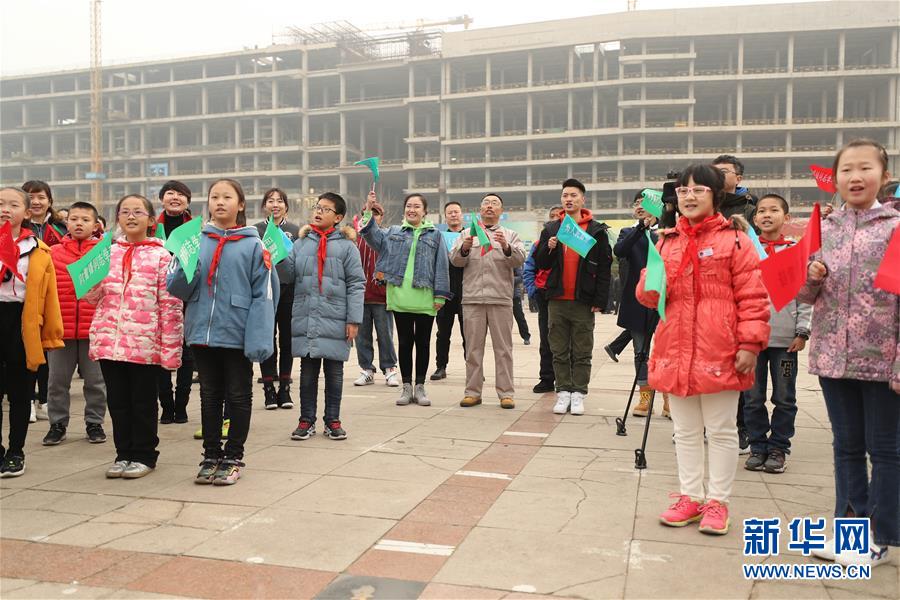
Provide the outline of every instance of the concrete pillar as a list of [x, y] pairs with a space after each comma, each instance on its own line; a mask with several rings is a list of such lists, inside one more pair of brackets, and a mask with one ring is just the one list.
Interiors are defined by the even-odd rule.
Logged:
[[169, 150], [172, 151], [175, 149], [177, 141], [176, 131], [176, 127], [173, 125], [169, 125]]
[[[139, 95], [139, 119], [143, 120], [147, 119], [146, 102], [146, 98], [145, 93], [141, 92]], [[77, 109], [78, 104], [76, 101], [75, 105], [77, 113]]]
[[490, 90], [492, 84], [491, 59], [488, 55], [485, 60], [485, 88]]
[[599, 71], [600, 64], [599, 63], [600, 53], [599, 52], [600, 44], [595, 44], [594, 50], [592, 56], [592, 64], [593, 80], [594, 82], [598, 81]]
[[485, 99], [484, 116], [485, 125], [484, 128], [484, 135], [489, 138], [492, 134], [491, 101], [489, 97]]
[[787, 72], [791, 73], [794, 69], [794, 63], [795, 41], [795, 36], [792, 32], [788, 38], [788, 46], [786, 66]]
[[840, 70], [843, 70], [845, 66], [846, 44], [846, 32], [842, 30], [839, 35], [838, 54], [838, 66]]
[[533, 54], [530, 50], [527, 54], [527, 86], [530, 87], [533, 85]]
[[526, 106], [526, 134], [531, 135], [533, 131], [533, 96], [529, 93], [527, 97]]
[[271, 98], [272, 96], [271, 108], [275, 109], [279, 108], [278, 93], [278, 79], [273, 79], [271, 83]]
[[[836, 117], [839, 122], [844, 120], [845, 102], [845, 78], [841, 77], [838, 79], [836, 113]], [[896, 87], [894, 87], [894, 91], [890, 94], [890, 101], [892, 104], [896, 104]], [[895, 86], [896, 84], [896, 78], [894, 78], [891, 83]], [[891, 119], [896, 118], [891, 116]]]
[[567, 95], [567, 130], [571, 131], [574, 125], [573, 102], [573, 95], [570, 90]]
[[744, 37], [740, 36], [738, 40], [738, 55], [737, 74], [743, 74], [744, 58]]
[[[201, 86], [201, 99], [200, 114], [204, 115], [208, 114], [208, 90], [206, 85]], [[204, 69], [205, 71], [205, 64]]]
[[410, 65], [408, 75], [408, 94], [407, 94], [409, 98], [415, 97], [415, 85], [414, 68]]
[[786, 88], [786, 103], [785, 118], [786, 124], [791, 124], [793, 116], [793, 80], [788, 80]]
[[828, 94], [827, 90], [822, 90], [821, 95], [821, 99], [820, 116], [823, 121], [827, 116], [827, 108]]
[[599, 104], [599, 89], [594, 88], [592, 92], [591, 119], [591, 125], [592, 129], [597, 129], [599, 126], [599, 116], [598, 112]]
[[739, 81], [737, 85], [736, 113], [735, 121], [739, 127], [743, 122], [743, 82]]
[[569, 47], [568, 54], [567, 77], [567, 81], [570, 83], [574, 82], [574, 49]]
[[176, 117], [176, 97], [174, 89], [169, 89], [169, 117], [172, 118]]

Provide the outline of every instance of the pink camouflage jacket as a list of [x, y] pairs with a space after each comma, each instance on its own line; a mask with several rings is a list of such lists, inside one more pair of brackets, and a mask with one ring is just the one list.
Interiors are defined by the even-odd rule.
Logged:
[[121, 238], [111, 245], [111, 269], [106, 278], [86, 295], [88, 302], [97, 304], [90, 330], [90, 346], [89, 355], [92, 360], [109, 360], [142, 364], [157, 364], [168, 370], [177, 369], [181, 363], [183, 328], [182, 302], [166, 290], [166, 277], [171, 255], [164, 249], [162, 240], [150, 238], [145, 245], [134, 246], [130, 281], [124, 286], [123, 260], [130, 244]]
[[814, 258], [824, 263], [828, 270], [826, 278], [818, 284], [808, 282], [798, 295], [797, 302], [814, 305], [812, 321], [809, 373], [828, 378], [840, 378], [870, 381], [900, 382], [900, 297], [874, 287], [873, 282], [894, 229], [900, 224], [900, 213], [883, 205], [863, 211], [848, 209], [833, 212], [822, 223], [822, 248]]

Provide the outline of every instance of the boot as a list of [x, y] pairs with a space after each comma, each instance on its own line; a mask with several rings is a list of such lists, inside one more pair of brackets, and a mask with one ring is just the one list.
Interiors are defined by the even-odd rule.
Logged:
[[294, 405], [290, 392], [290, 381], [286, 381], [282, 380], [279, 386], [277, 402], [278, 407], [284, 409], [292, 409]]
[[266, 410], [275, 410], [278, 406], [278, 395], [274, 386], [273, 382], [270, 380], [263, 383], [264, 395], [264, 405]]
[[650, 410], [650, 401], [652, 392], [651, 389], [648, 385], [642, 385], [640, 388], [640, 397], [639, 404], [633, 410], [632, 415], [638, 417], [647, 417]]
[[413, 387], [411, 383], [403, 383], [400, 398], [397, 399], [396, 404], [399, 406], [404, 406], [408, 405], [413, 401], [414, 395]]
[[671, 420], [671, 417], [669, 407], [669, 395], [667, 392], [663, 392], [663, 396], [664, 404], [662, 411], [662, 416]]

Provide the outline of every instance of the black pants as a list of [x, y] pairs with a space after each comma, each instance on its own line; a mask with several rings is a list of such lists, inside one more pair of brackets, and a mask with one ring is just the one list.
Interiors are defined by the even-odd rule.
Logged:
[[142, 463], [150, 467], [155, 467], [159, 453], [157, 449], [159, 443], [158, 432], [158, 414], [156, 385], [160, 369], [159, 365], [149, 365], [107, 360], [100, 360], [100, 366], [106, 386], [108, 413], [112, 421], [114, 442], [116, 447], [116, 461], [130, 461]]
[[[243, 350], [239, 349], [192, 346], [200, 381], [201, 421], [203, 436], [204, 457], [215, 460], [225, 458], [239, 460], [243, 458], [245, 443], [249, 433], [251, 413], [253, 370], [251, 361], [244, 356]], [[221, 441], [221, 434], [224, 407], [227, 407], [230, 424], [229, 433], [223, 449]]]
[[514, 297], [513, 302], [513, 313], [518, 329], [520, 337], [524, 340], [529, 340], [531, 336], [527, 322], [524, 314], [522, 301], [521, 297]]
[[182, 364], [177, 370], [175, 376], [176, 380], [173, 397], [172, 373], [165, 369], [160, 369], [157, 384], [158, 395], [160, 408], [164, 414], [186, 415], [186, 408], [188, 404], [191, 390], [194, 368], [193, 356], [190, 347], [184, 345], [182, 351]]
[[44, 364], [40, 365], [36, 373], [32, 378], [32, 383], [30, 387], [33, 393], [33, 399], [38, 400], [40, 404], [46, 404], [48, 395], [49, 369], [46, 352], [44, 352]]
[[324, 362], [324, 374], [325, 378], [324, 395], [325, 410], [323, 419], [326, 424], [340, 420], [340, 408], [342, 396], [343, 362], [329, 359], [313, 358], [308, 357], [301, 357], [300, 390], [300, 418], [311, 423], [316, 421], [319, 373]]
[[539, 346], [540, 358], [540, 364], [539, 377], [541, 381], [554, 382], [555, 376], [553, 366], [553, 357], [549, 342], [548, 315], [548, 303], [542, 296], [538, 295], [534, 297], [538, 305], [538, 317], [540, 344]]
[[627, 346], [632, 340], [632, 336], [631, 331], [627, 329], [623, 329], [622, 331], [609, 345], [616, 356], [622, 353]]
[[[24, 456], [24, 445], [28, 429], [32, 395], [34, 388], [35, 374], [26, 369], [26, 355], [22, 335], [21, 316], [24, 304], [17, 302], [0, 302], [0, 366], [2, 374], [3, 388], [9, 400], [9, 427], [8, 450], [0, 442], [0, 455], [7, 453], [11, 455]], [[2, 408], [0, 408], [0, 428], [2, 428]], [[2, 404], [2, 395], [0, 395], [0, 404]]]
[[430, 342], [434, 319], [431, 315], [397, 312], [393, 312], [397, 329], [399, 350], [398, 355], [400, 369], [403, 383], [413, 383], [413, 348], [415, 347], [416, 356], [415, 367], [415, 384], [424, 384], [430, 359]]
[[463, 323], [463, 312], [460, 298], [456, 298], [445, 303], [443, 307], [439, 310], [436, 317], [437, 327], [436, 354], [436, 368], [446, 368], [449, 361], [449, 354], [451, 335], [455, 317], [458, 318], [460, 334], [463, 338], [464, 357], [465, 355], [465, 341]]
[[290, 382], [292, 378], [293, 358], [291, 351], [291, 323], [294, 289], [294, 285], [281, 285], [279, 300], [276, 310], [276, 330], [274, 334], [273, 354], [261, 363], [261, 372], [264, 383], [277, 379], [283, 382]]

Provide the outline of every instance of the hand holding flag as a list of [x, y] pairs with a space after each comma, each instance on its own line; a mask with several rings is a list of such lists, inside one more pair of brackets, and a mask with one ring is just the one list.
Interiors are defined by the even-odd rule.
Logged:
[[477, 237], [481, 250], [481, 256], [483, 256], [493, 248], [491, 240], [484, 228], [483, 223], [478, 218], [477, 216], [473, 211], [471, 220], [472, 224], [470, 228], [470, 239], [473, 237]]

